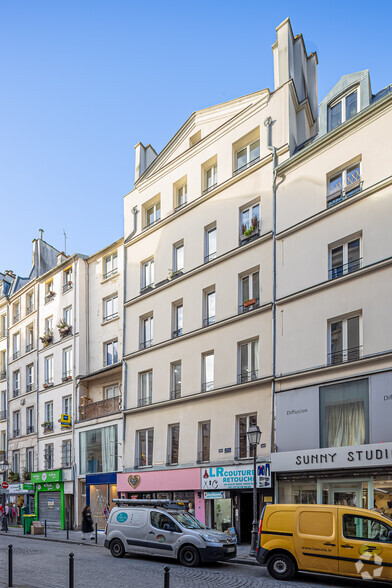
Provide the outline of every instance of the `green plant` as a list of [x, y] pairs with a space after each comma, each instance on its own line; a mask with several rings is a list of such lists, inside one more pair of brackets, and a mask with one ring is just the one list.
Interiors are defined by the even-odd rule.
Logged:
[[42, 343], [46, 346], [53, 341], [53, 331], [51, 330], [48, 331], [44, 332], [43, 336], [40, 336], [40, 339]]
[[8, 475], [8, 481], [13, 482], [19, 482], [20, 480], [20, 474], [12, 471], [13, 470], [9, 470]]
[[64, 330], [69, 328], [69, 326], [65, 319], [60, 319], [60, 320], [57, 325], [57, 328], [60, 330]]
[[52, 427], [52, 423], [49, 421], [45, 421], [40, 425], [45, 429], [51, 429]]
[[31, 480], [31, 473], [26, 470], [26, 468], [24, 468], [23, 471], [23, 479], [26, 483], [27, 482]]

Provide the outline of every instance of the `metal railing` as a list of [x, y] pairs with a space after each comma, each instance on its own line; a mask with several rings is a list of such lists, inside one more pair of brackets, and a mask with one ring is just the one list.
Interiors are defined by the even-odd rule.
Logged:
[[34, 425], [30, 425], [26, 427], [27, 434], [31, 434], [35, 432], [35, 429]]
[[170, 391], [170, 399], [172, 400], [177, 399], [181, 397], [181, 387], [176, 387], [175, 389]]
[[349, 348], [342, 350], [336, 351], [328, 354], [328, 365], [334, 365], [343, 363], [357, 360], [362, 357], [362, 346], [358, 346], [356, 347]]
[[146, 406], [152, 404], [152, 394], [148, 395], [150, 396], [145, 397], [139, 396], [138, 401], [138, 405], [139, 407]]
[[357, 194], [362, 190], [362, 181], [358, 179], [357, 185], [350, 184], [345, 186], [344, 188], [340, 188], [335, 190], [327, 195], [327, 209]]
[[49, 432], [53, 432], [54, 428], [54, 426], [53, 422], [47, 422], [43, 428], [44, 432], [44, 433]]
[[13, 358], [14, 360], [20, 357], [20, 350], [18, 350], [13, 353]]
[[26, 347], [26, 353], [28, 353], [32, 351], [33, 349], [33, 343], [29, 343], [31, 344], [27, 344]]
[[141, 349], [145, 349], [151, 347], [153, 344], [153, 339], [149, 339], [151, 340], [142, 341], [140, 344], [139, 348]]
[[234, 170], [233, 175], [236, 175], [240, 173], [253, 165], [259, 161], [260, 161], [260, 156], [257, 156], [242, 166]]
[[200, 450], [202, 451], [198, 451], [197, 456], [197, 463], [208, 463], [210, 460], [210, 451], [204, 450]]
[[244, 301], [242, 305], [239, 305], [238, 309], [238, 313], [241, 314], [255, 309], [259, 307], [259, 298], [253, 298], [246, 301]]
[[26, 392], [31, 392], [33, 389], [33, 385], [31, 382], [30, 384], [26, 384]]
[[54, 292], [48, 292], [45, 296], [45, 304], [49, 302], [54, 298], [55, 294]]
[[6, 371], [0, 371], [0, 380], [2, 380], [6, 379]]
[[19, 437], [20, 435], [20, 429], [13, 429], [13, 435], [14, 439], [15, 437]]
[[13, 324], [14, 324], [20, 320], [20, 313], [18, 313], [14, 315], [13, 318]]
[[20, 393], [20, 389], [14, 389], [13, 392], [13, 398], [14, 398], [18, 397]]
[[175, 338], [181, 336], [183, 333], [183, 329], [181, 328], [182, 329], [173, 330], [172, 333], [172, 338]]
[[203, 319], [203, 327], [209, 326], [215, 323], [215, 316], [210, 316]]
[[362, 258], [358, 258], [358, 259], [350, 261], [348, 263], [335, 267], [331, 268], [328, 273], [329, 279], [334, 279], [342, 276], [356, 271], [362, 268]]
[[109, 398], [100, 401], [89, 403], [79, 407], [79, 420], [81, 421], [100, 417], [105, 416], [119, 412], [120, 408], [120, 395]]
[[201, 387], [201, 391], [204, 392], [210, 391], [214, 389], [214, 381], [209, 381], [211, 382], [206, 382], [202, 383]]
[[218, 184], [216, 181], [215, 183], [207, 187], [203, 190], [203, 194], [205, 194], [216, 188], [216, 187]]
[[150, 284], [143, 286], [142, 287], [140, 290], [140, 294], [142, 294], [146, 293], [151, 290], [154, 289], [154, 283], [150, 283]]
[[49, 379], [45, 380], [45, 381], [43, 385], [44, 388], [53, 386], [54, 384], [54, 383], [53, 379]]
[[107, 315], [103, 317], [103, 322], [108, 322], [117, 318], [119, 317], [118, 312], [114, 313], [110, 315]]
[[109, 271], [105, 274], [104, 273], [103, 278], [104, 280], [109, 278], [117, 274], [118, 273], [118, 269], [116, 268]]
[[68, 371], [63, 373], [62, 377], [62, 381], [64, 382], [68, 381], [72, 379], [72, 370], [70, 370]]
[[72, 326], [67, 326], [69, 327], [63, 328], [60, 331], [59, 329], [60, 338], [62, 339], [72, 334]]
[[26, 307], [26, 316], [30, 315], [33, 311], [34, 310], [34, 306], [32, 304]]
[[211, 252], [211, 253], [204, 257], [204, 263], [207, 263], [213, 260], [214, 259], [216, 259], [216, 250], [215, 252]]
[[1, 330], [0, 333], [0, 338], [5, 338], [6, 336], [6, 330]]
[[252, 231], [248, 234], [240, 233], [239, 240], [240, 241], [240, 245], [243, 245], [248, 243], [260, 237], [260, 228], [259, 226], [260, 222], [259, 220], [257, 227], [254, 227]]
[[63, 293], [67, 292], [68, 291], [72, 288], [72, 281], [70, 281], [68, 282], [64, 284], [63, 283], [63, 287], [62, 289]]
[[259, 371], [257, 370], [245, 370], [238, 374], [237, 375], [237, 383], [240, 384], [245, 383], [251, 381], [257, 380], [259, 376], [258, 377]]
[[7, 410], [1, 410], [0, 413], [0, 420], [5, 420], [7, 417]]

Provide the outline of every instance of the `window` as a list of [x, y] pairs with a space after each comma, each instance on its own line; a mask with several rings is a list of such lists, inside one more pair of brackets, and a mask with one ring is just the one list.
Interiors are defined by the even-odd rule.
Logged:
[[53, 278], [45, 283], [45, 303], [46, 303], [52, 300], [54, 296], [53, 282]]
[[53, 356], [49, 356], [44, 358], [44, 387], [47, 386], [53, 385], [53, 375], [54, 373], [53, 368], [54, 364], [54, 360]]
[[20, 390], [20, 370], [17, 370], [13, 372], [13, 397], [15, 397], [19, 396]]
[[392, 526], [373, 518], [351, 514], [343, 514], [343, 536], [348, 539], [354, 539], [362, 541], [386, 542], [390, 543], [392, 539]]
[[116, 340], [109, 342], [104, 345], [104, 365], [107, 366], [112, 365], [118, 362], [118, 342], [119, 341]]
[[181, 300], [180, 302], [173, 304], [173, 327], [172, 336], [175, 337], [181, 336], [183, 333], [183, 305]]
[[205, 190], [203, 191], [207, 192], [212, 189], [217, 185], [217, 166], [216, 164], [211, 167], [205, 171]]
[[331, 104], [328, 108], [328, 131], [331, 131], [344, 122], [348, 120], [358, 112], [358, 95], [357, 90], [353, 90], [347, 95], [340, 99], [336, 102]]
[[164, 531], [168, 531], [176, 533], [182, 533], [179, 527], [175, 524], [171, 518], [165, 514], [161, 512], [155, 511], [150, 511], [150, 518], [151, 524], [154, 528], [159, 529]]
[[106, 322], [114, 319], [118, 317], [118, 295], [116, 295], [109, 298], [105, 299], [103, 303], [104, 311], [104, 322]]
[[251, 341], [239, 344], [239, 366], [238, 383], [242, 383], [255, 380], [259, 377], [259, 367], [258, 344], [258, 340], [254, 341]]
[[237, 431], [238, 447], [236, 453], [237, 459], [248, 458], [252, 457], [252, 451], [249, 442], [247, 434], [248, 429], [252, 426], [257, 424], [257, 415], [255, 414], [246, 415], [237, 417]]
[[210, 436], [211, 424], [209, 420], [204, 422], [200, 422], [198, 428], [198, 463], [209, 462], [210, 460]]
[[161, 216], [160, 201], [158, 201], [153, 204], [150, 207], [146, 208], [146, 215], [145, 226], [148, 227], [160, 220]]
[[72, 416], [72, 397], [73, 396], [69, 395], [62, 398], [62, 413], [68, 415]]
[[205, 229], [205, 251], [204, 262], [206, 263], [216, 258], [216, 253], [217, 249], [216, 244], [216, 225]]
[[26, 412], [26, 434], [30, 434], [34, 433], [35, 429], [34, 422], [34, 407], [27, 407]]
[[104, 388], [104, 397], [105, 401], [107, 399], [115, 398], [119, 396], [119, 386], [117, 385], [113, 385]]
[[329, 177], [328, 182], [327, 207], [331, 207], [356, 194], [361, 190], [361, 167], [360, 163], [357, 163], [349, 167], [348, 167], [337, 174]]
[[27, 326], [26, 331], [26, 353], [27, 353], [31, 352], [34, 348], [34, 329], [33, 324]]
[[14, 360], [20, 357], [20, 332], [13, 334], [13, 358]]
[[34, 309], [34, 295], [32, 290], [31, 292], [27, 293], [26, 296], [26, 316], [32, 313]]
[[176, 208], [180, 208], [185, 205], [186, 205], [187, 201], [187, 184], [185, 184], [178, 188], [177, 187], [176, 196]]
[[26, 472], [30, 473], [34, 471], [34, 448], [27, 448], [26, 451]]
[[62, 467], [71, 467], [72, 463], [71, 458], [71, 440], [66, 440], [62, 442]]
[[203, 322], [203, 326], [208, 326], [215, 323], [215, 304], [216, 296], [215, 289], [211, 290], [207, 290], [204, 294], [204, 311], [205, 317]]
[[34, 378], [34, 364], [30, 364], [26, 366], [26, 392], [30, 392], [33, 390]]
[[238, 173], [257, 162], [260, 158], [260, 143], [259, 139], [256, 140], [235, 152], [235, 164], [234, 173]]
[[148, 316], [141, 319], [141, 337], [140, 348], [143, 349], [150, 347], [153, 343], [153, 314]]
[[333, 279], [360, 269], [361, 265], [360, 240], [359, 237], [336, 247], [330, 249], [329, 264], [330, 264], [329, 279]]
[[183, 242], [182, 242], [173, 246], [173, 274], [175, 274], [181, 272], [184, 268], [184, 246]]
[[13, 414], [13, 437], [19, 437], [20, 433], [20, 413], [19, 411], [15, 411]]
[[152, 403], [152, 370], [148, 370], [150, 371], [143, 372], [139, 374], [139, 393], [138, 406], [145, 406]]
[[118, 459], [118, 440], [117, 425], [112, 425], [81, 432], [79, 434], [79, 447], [80, 473], [83, 475], [87, 473], [116, 472]]
[[256, 270], [240, 277], [240, 297], [239, 312], [241, 313], [246, 312], [255, 308], [259, 307], [259, 271]]
[[63, 292], [66, 292], [72, 288], [72, 267], [68, 267], [70, 268], [65, 269], [63, 273]]
[[2, 380], [6, 378], [6, 351], [0, 351], [0, 380]]
[[152, 258], [142, 264], [142, 290], [152, 287], [153, 287], [154, 283], [154, 259]]
[[117, 251], [104, 258], [104, 262], [103, 279], [107, 279], [111, 277], [116, 274], [117, 274], [118, 268], [118, 260]]
[[49, 470], [54, 468], [54, 446], [51, 442], [51, 444], [46, 444], [44, 450], [44, 460], [45, 470]]
[[360, 344], [360, 315], [331, 321], [329, 325], [329, 334], [330, 352], [328, 356], [328, 364], [338, 364], [344, 362], [358, 360], [361, 356], [362, 347]]
[[143, 467], [152, 466], [153, 460], [153, 449], [154, 429], [145, 429], [137, 432], [137, 448], [136, 465], [139, 467]]
[[259, 236], [260, 218], [260, 203], [255, 203], [254, 205], [248, 206], [240, 210], [240, 244], [244, 244], [255, 238]]
[[20, 452], [18, 451], [13, 451], [12, 454], [12, 471], [17, 474], [20, 474]]
[[369, 443], [369, 383], [367, 379], [358, 380], [320, 387], [319, 391], [320, 413], [320, 447], [335, 447], [360, 445]]
[[179, 424], [174, 424], [169, 426], [168, 431], [168, 455], [167, 464], [170, 465], [179, 464], [179, 431], [180, 427]]
[[176, 399], [181, 397], [181, 370], [182, 368], [181, 361], [171, 363], [171, 384], [170, 399]]
[[202, 355], [202, 391], [209, 391], [214, 389], [214, 352], [209, 352]]
[[0, 338], [2, 338], [6, 337], [6, 314], [2, 314], [4, 315], [0, 315]]
[[53, 334], [53, 316], [52, 316], [45, 318], [45, 333], [48, 335], [52, 336]]
[[0, 402], [0, 420], [5, 420], [7, 416], [7, 395], [5, 390], [1, 391]]
[[51, 400], [50, 402], [46, 402], [44, 406], [44, 411], [46, 427], [45, 428], [53, 430], [53, 403]]
[[20, 319], [20, 301], [18, 301], [13, 304], [13, 324], [17, 323]]

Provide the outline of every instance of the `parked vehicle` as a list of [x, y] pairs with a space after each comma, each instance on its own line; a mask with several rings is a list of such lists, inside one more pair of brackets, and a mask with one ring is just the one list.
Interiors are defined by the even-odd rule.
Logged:
[[256, 561], [266, 565], [270, 575], [277, 579], [290, 580], [298, 570], [368, 579], [392, 580], [392, 520], [379, 512], [358, 508], [334, 505], [292, 505], [279, 504], [266, 506], [263, 510], [259, 526]]
[[106, 528], [105, 547], [109, 549], [114, 557], [123, 557], [125, 553], [140, 554], [149, 554], [155, 556], [178, 558], [181, 564], [190, 567], [196, 566], [201, 562], [213, 562], [230, 559], [236, 556], [236, 544], [231, 536], [206, 527], [182, 506], [170, 501], [129, 499], [117, 499], [119, 506], [112, 508]]

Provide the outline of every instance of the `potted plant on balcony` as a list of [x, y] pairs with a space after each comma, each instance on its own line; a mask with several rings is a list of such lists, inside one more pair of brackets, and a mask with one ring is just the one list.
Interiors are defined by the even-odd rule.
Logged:
[[251, 220], [249, 228], [245, 225], [247, 224], [242, 224], [241, 227], [241, 240], [246, 240], [257, 234], [259, 229], [259, 220], [257, 216], [253, 216]]
[[49, 421], [45, 421], [40, 425], [43, 427], [44, 431], [44, 433], [51, 432], [53, 430], [53, 426], [51, 422]]
[[42, 343], [43, 343], [45, 347], [52, 343], [53, 339], [53, 332], [54, 331], [50, 330], [46, 332], [44, 332], [43, 336], [40, 336], [40, 339]]
[[251, 299], [244, 300], [243, 304], [244, 308], [250, 307], [256, 303], [256, 299], [255, 298], [251, 298]]
[[69, 334], [70, 334], [71, 330], [72, 327], [64, 320], [66, 319], [62, 319], [58, 322], [57, 326], [60, 336], [63, 337]]
[[8, 475], [8, 481], [11, 482], [20, 482], [20, 474], [12, 471], [13, 470], [9, 470]]
[[181, 270], [174, 270], [171, 268], [169, 268], [168, 273], [168, 279], [171, 280], [183, 275], [183, 271]]
[[24, 482], [28, 482], [31, 481], [31, 473], [26, 470], [26, 468], [24, 468], [23, 471], [23, 480]]

